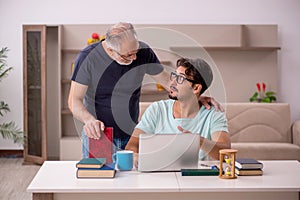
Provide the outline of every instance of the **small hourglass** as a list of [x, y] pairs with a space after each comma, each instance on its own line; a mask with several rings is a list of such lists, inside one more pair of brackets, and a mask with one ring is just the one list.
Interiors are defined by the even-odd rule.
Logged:
[[[235, 174], [235, 161], [237, 150], [231, 149], [223, 149], [219, 151], [220, 157], [220, 167], [219, 176], [220, 178], [229, 179], [233, 179], [237, 178]], [[224, 159], [226, 163], [227, 164], [224, 171], [223, 172], [224, 166], [223, 168], [223, 163]]]

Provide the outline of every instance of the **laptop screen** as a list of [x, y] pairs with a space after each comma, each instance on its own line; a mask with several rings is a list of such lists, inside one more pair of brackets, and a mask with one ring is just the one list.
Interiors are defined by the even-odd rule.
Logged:
[[140, 135], [139, 142], [139, 149], [138, 170], [143, 172], [168, 171], [179, 171], [184, 168], [197, 168], [198, 164], [200, 141], [200, 135], [196, 134], [152, 134], [146, 133]]

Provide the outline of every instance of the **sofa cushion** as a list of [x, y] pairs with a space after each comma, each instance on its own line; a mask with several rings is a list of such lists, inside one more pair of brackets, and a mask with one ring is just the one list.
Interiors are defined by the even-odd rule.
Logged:
[[238, 150], [237, 154], [237, 158], [253, 158], [261, 160], [271, 160], [286, 159], [284, 160], [295, 159], [300, 160], [300, 148], [298, 145], [287, 143], [261, 143], [257, 142], [259, 143], [232, 143], [231, 148]]
[[290, 109], [289, 104], [283, 103], [227, 103], [225, 107], [226, 111], [226, 115], [228, 119], [228, 126], [231, 137], [231, 142], [286, 142], [291, 143], [291, 128]]

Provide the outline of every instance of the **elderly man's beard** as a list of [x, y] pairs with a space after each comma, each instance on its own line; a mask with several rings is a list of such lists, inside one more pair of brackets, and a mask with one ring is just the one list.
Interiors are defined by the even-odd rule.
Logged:
[[116, 60], [115, 60], [118, 64], [123, 65], [129, 65], [134, 61], [132, 60], [128, 61], [127, 63]]

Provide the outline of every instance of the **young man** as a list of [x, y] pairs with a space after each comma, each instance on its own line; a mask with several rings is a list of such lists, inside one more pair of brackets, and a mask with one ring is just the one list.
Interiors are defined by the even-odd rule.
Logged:
[[227, 122], [224, 112], [217, 112], [213, 106], [209, 111], [198, 100], [199, 96], [210, 86], [213, 79], [213, 75], [210, 67], [204, 60], [200, 59], [191, 60], [189, 59], [182, 58], [177, 61], [177, 67], [176, 72], [172, 72], [170, 76], [171, 81], [169, 94], [170, 100], [165, 100], [154, 102], [147, 108], [140, 121], [135, 128], [126, 148], [126, 149], [135, 151], [135, 164], [137, 164], [137, 160], [139, 145], [139, 135], [145, 133], [157, 133], [161, 134], [176, 133], [197, 133], [201, 135], [200, 144], [200, 152], [199, 159], [204, 159], [208, 156], [214, 159], [219, 159], [219, 150], [225, 148], [231, 148], [231, 143], [230, 138], [228, 133]]
[[[143, 78], [146, 73], [152, 75], [153, 78], [164, 86], [168, 85], [168, 74], [163, 68], [153, 50], [145, 43], [138, 41], [136, 33], [131, 23], [118, 23], [108, 29], [105, 40], [91, 45], [80, 52], [76, 60], [74, 74], [73, 72], [68, 104], [74, 117], [85, 124], [82, 132], [83, 152], [83, 157], [88, 157], [88, 138], [99, 139], [105, 126], [114, 128], [114, 140], [115, 150], [120, 149], [124, 149], [138, 120], [139, 112], [139, 100]], [[205, 97], [202, 102], [207, 104]]]

